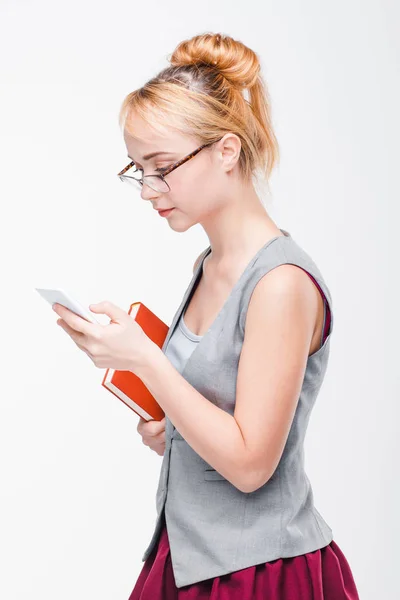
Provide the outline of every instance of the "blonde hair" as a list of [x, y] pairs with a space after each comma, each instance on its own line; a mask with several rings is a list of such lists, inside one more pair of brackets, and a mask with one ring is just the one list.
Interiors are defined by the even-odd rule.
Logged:
[[[272, 127], [269, 95], [260, 72], [260, 63], [256, 53], [241, 42], [222, 34], [205, 33], [181, 42], [169, 57], [170, 66], [164, 69], [140, 88], [128, 94], [122, 104], [119, 117], [120, 126], [130, 133], [129, 118], [133, 110], [152, 127], [157, 128], [157, 124], [175, 129], [182, 133], [197, 137], [200, 144], [216, 141], [229, 131], [236, 134], [241, 142], [239, 168], [244, 178], [248, 179], [259, 170], [268, 181], [274, 166], [279, 159], [279, 146]], [[248, 99], [244, 96], [247, 91]]]

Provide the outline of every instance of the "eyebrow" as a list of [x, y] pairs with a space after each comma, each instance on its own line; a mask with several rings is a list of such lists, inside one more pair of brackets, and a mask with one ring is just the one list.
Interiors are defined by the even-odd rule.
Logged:
[[[143, 160], [148, 160], [158, 155], [165, 154], [173, 154], [173, 152], [169, 151], [156, 151], [143, 156]], [[128, 154], [127, 156], [133, 161], [135, 162], [133, 158]]]

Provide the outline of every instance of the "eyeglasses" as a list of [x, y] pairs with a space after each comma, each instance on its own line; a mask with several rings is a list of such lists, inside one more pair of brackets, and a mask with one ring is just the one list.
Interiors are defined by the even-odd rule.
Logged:
[[[141, 189], [144, 183], [155, 191], [163, 193], [170, 191], [170, 187], [165, 179], [165, 176], [192, 158], [204, 148], [213, 144], [223, 138], [219, 138], [218, 140], [204, 144], [200, 146], [192, 152], [180, 160], [163, 169], [159, 169], [159, 173], [143, 176], [143, 169], [138, 169], [132, 160], [123, 170], [118, 173], [118, 176], [122, 182], [125, 182], [130, 184], [137, 188]], [[128, 170], [132, 170], [129, 174], [125, 174]]]

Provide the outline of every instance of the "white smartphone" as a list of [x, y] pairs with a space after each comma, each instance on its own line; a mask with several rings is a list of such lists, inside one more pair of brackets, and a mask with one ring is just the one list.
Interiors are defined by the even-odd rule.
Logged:
[[61, 304], [79, 316], [94, 324], [101, 324], [95, 318], [88, 308], [86, 308], [76, 300], [67, 292], [60, 288], [51, 289], [45, 288], [35, 288], [42, 297], [52, 305], [55, 303]]

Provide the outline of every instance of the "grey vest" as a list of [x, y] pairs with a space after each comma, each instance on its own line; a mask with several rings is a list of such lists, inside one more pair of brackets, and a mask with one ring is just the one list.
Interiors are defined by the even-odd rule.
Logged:
[[[322, 346], [308, 358], [302, 387], [284, 451], [273, 475], [262, 487], [251, 493], [241, 492], [192, 449], [166, 415], [166, 443], [156, 496], [157, 517], [153, 535], [141, 561], [146, 560], [157, 543], [165, 515], [175, 582], [178, 588], [279, 558], [296, 556], [327, 546], [333, 538], [331, 529], [314, 506], [312, 489], [304, 468], [304, 439], [311, 412], [326, 372], [333, 321], [331, 298], [329, 290], [317, 266], [286, 230], [280, 229], [284, 235], [270, 240], [256, 253], [243, 272], [213, 323], [201, 339], [185, 364], [182, 375], [188, 382], [211, 402], [232, 415], [234, 415], [237, 369], [243, 341], [246, 315], [251, 295], [258, 281], [269, 271], [282, 264], [294, 264], [304, 269], [316, 279], [326, 297], [331, 313], [329, 334]], [[180, 316], [189, 302], [199, 279], [204, 259], [211, 250], [210, 245], [204, 252], [170, 327], [162, 348], [164, 352]]]

